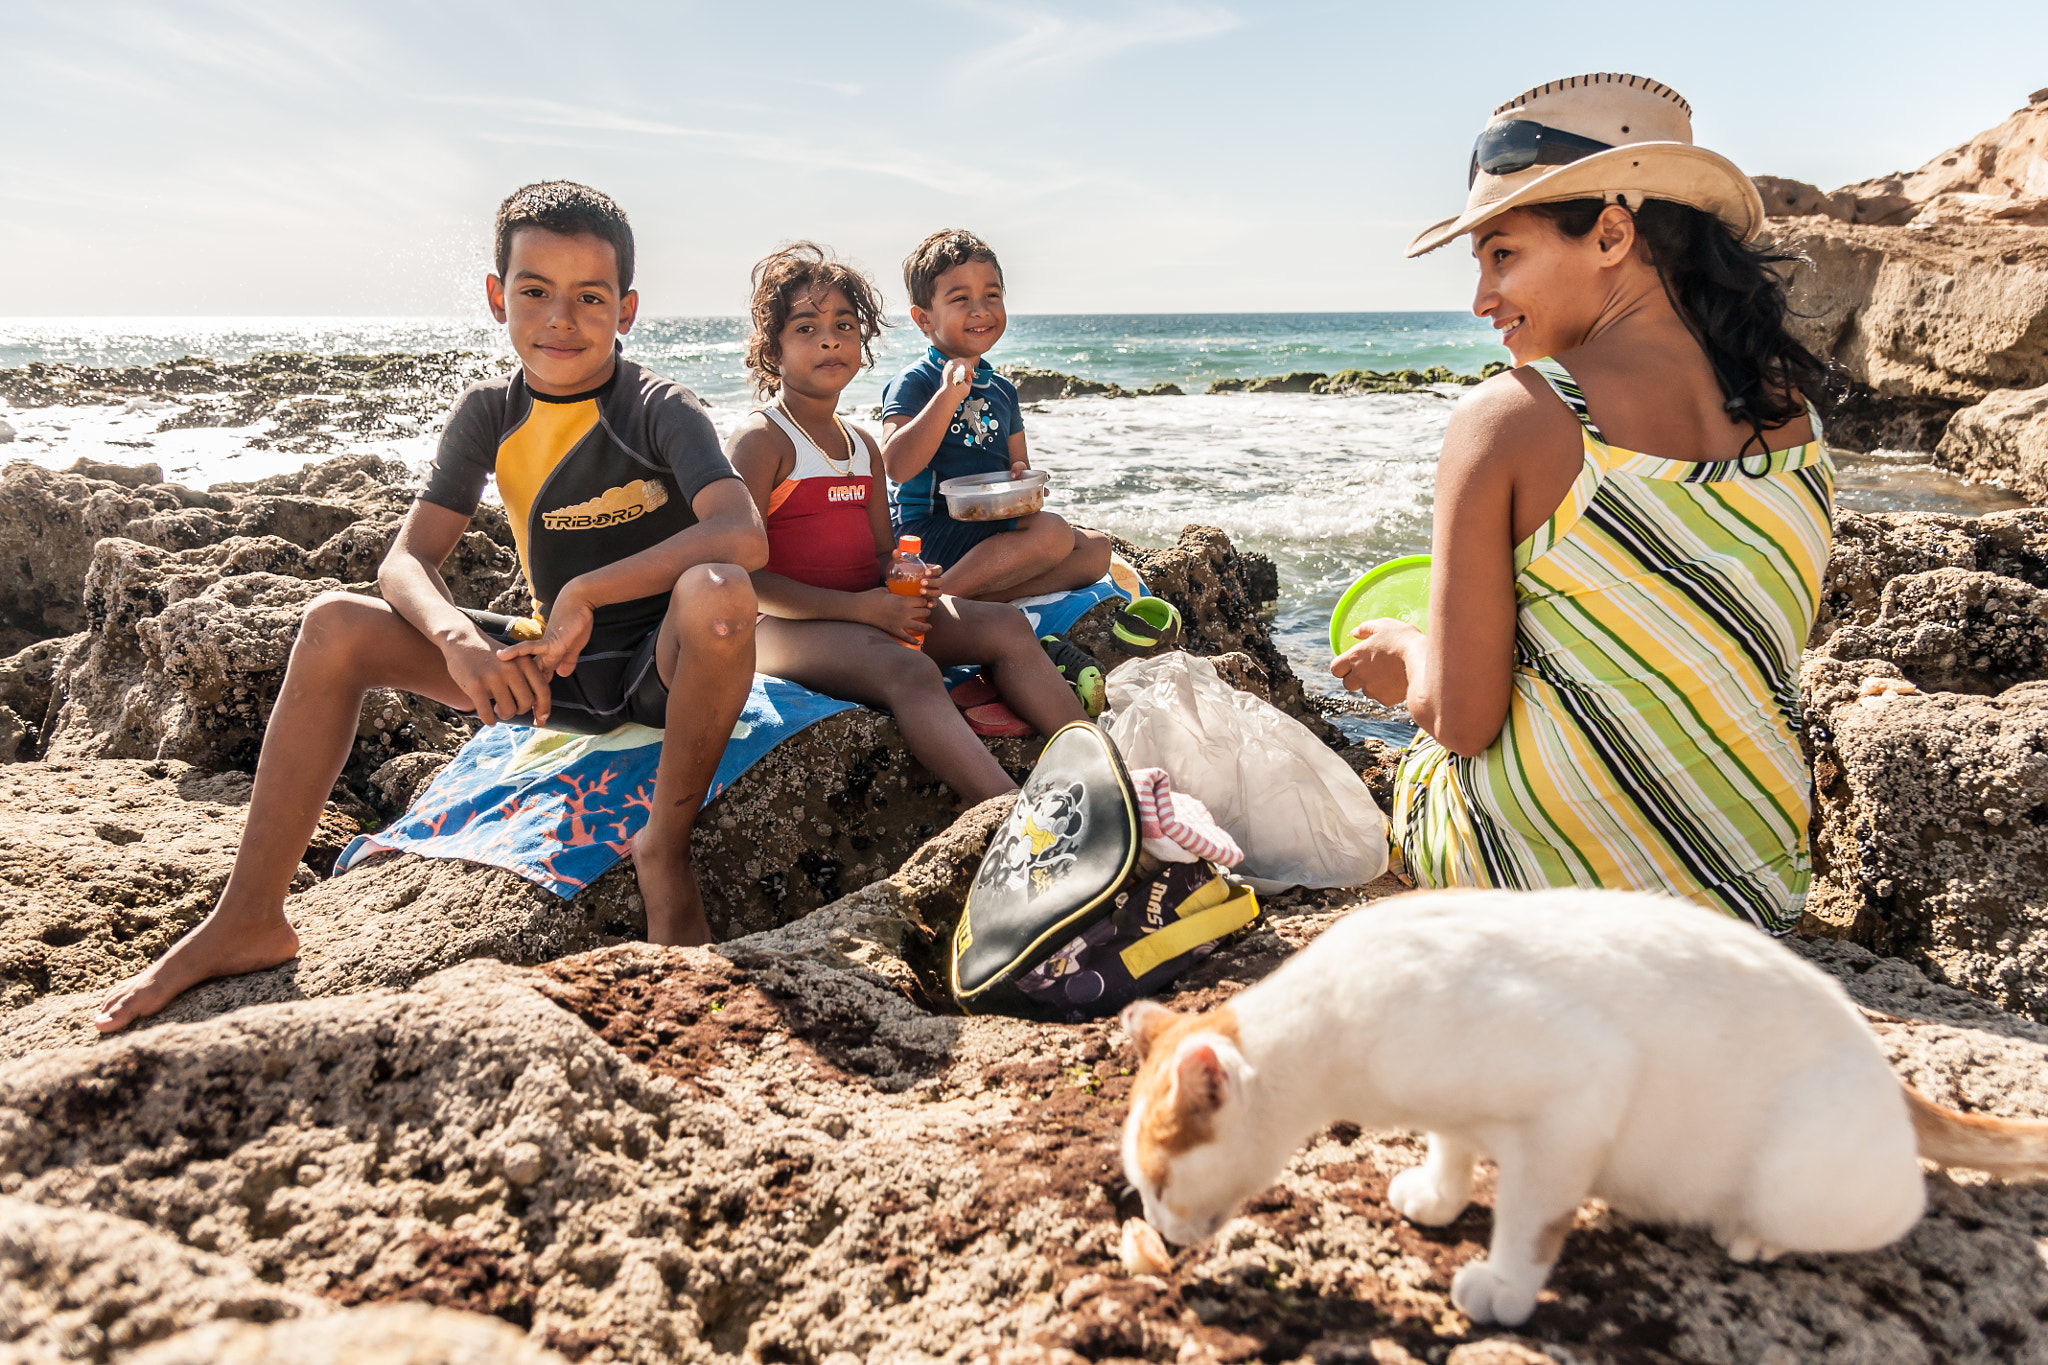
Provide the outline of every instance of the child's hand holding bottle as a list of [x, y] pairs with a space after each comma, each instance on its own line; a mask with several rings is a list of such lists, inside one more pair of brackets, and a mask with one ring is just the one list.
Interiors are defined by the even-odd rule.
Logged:
[[924, 636], [929, 628], [929, 613], [937, 595], [932, 589], [938, 571], [920, 558], [921, 537], [899, 536], [898, 544], [884, 577], [884, 596], [875, 603], [873, 623], [912, 648], [921, 648]]

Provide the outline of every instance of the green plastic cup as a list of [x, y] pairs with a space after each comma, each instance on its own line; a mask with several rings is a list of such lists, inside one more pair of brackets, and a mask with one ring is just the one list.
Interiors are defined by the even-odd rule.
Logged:
[[1427, 629], [1431, 560], [1429, 555], [1414, 555], [1398, 558], [1379, 565], [1360, 577], [1343, 595], [1333, 613], [1330, 626], [1330, 641], [1333, 654], [1341, 654], [1356, 643], [1351, 633], [1361, 623], [1375, 619], [1398, 619], [1420, 630]]

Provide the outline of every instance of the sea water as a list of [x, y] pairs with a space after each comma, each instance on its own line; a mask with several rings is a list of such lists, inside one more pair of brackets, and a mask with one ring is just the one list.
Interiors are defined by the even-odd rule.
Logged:
[[[1210, 381], [1305, 371], [1447, 367], [1467, 374], [1506, 356], [1485, 321], [1456, 313], [1013, 316], [994, 361], [1053, 369], [1133, 389], [1165, 381], [1181, 386], [1187, 397], [1081, 398], [1034, 404], [1025, 415], [1033, 462], [1053, 473], [1048, 506], [1072, 519], [1147, 545], [1169, 544], [1188, 523], [1219, 525], [1239, 546], [1273, 556], [1282, 582], [1275, 637], [1309, 686], [1332, 693], [1326, 623], [1339, 595], [1357, 575], [1385, 558], [1427, 550], [1437, 449], [1459, 390], [1454, 385], [1402, 395], [1204, 394]], [[231, 362], [264, 352], [363, 353], [474, 350], [512, 358], [501, 329], [481, 319], [101, 319], [0, 320], [0, 367], [59, 360], [96, 366], [145, 364], [197, 354]], [[139, 401], [100, 409], [0, 409], [18, 435], [0, 454], [61, 468], [77, 457], [163, 464], [169, 478], [197, 486], [295, 469], [310, 457], [251, 447], [254, 428], [155, 429], [176, 404]], [[645, 318], [626, 341], [629, 356], [698, 392], [723, 431], [753, 406], [744, 364], [744, 319]], [[2021, 503], [2001, 490], [1966, 484], [1930, 468], [1924, 455], [1881, 453], [1842, 459], [1839, 501], [1860, 509], [1980, 512]], [[923, 338], [901, 320], [876, 343], [877, 364], [848, 390], [847, 409], [867, 421], [887, 379], [922, 352]], [[435, 433], [430, 423], [408, 437], [355, 443], [420, 468], [431, 458]], [[1346, 717], [1345, 728], [1364, 731], [1369, 721]]]

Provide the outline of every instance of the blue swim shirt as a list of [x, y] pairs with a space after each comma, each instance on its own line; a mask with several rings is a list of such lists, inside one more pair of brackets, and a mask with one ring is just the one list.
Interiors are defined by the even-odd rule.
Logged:
[[[936, 490], [939, 484], [951, 478], [1002, 471], [1009, 469], [1009, 437], [1025, 428], [1015, 386], [984, 359], [978, 363], [969, 397], [963, 400], [928, 466], [903, 484], [890, 482], [893, 523], [899, 526], [947, 512]], [[883, 421], [893, 417], [915, 417], [941, 388], [947, 358], [935, 348], [928, 348], [926, 356], [897, 375], [884, 390], [881, 413]]]

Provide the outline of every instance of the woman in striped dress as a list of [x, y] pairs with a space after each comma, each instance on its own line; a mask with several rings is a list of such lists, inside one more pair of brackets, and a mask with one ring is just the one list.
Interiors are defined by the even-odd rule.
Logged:
[[1468, 211], [1418, 237], [1411, 256], [1469, 232], [1481, 272], [1474, 311], [1494, 322], [1517, 365], [1469, 394], [1449, 425], [1438, 472], [1429, 630], [1373, 621], [1332, 668], [1348, 685], [1386, 703], [1405, 702], [1421, 731], [1399, 766], [1391, 834], [1411, 879], [1426, 886], [1663, 888], [1781, 934], [1796, 926], [1809, 882], [1810, 777], [1799, 746], [1798, 672], [1829, 552], [1833, 468], [1805, 396], [1823, 382], [1822, 364], [1788, 335], [1775, 257], [1745, 244], [1762, 222], [1761, 202], [1739, 169], [1690, 143], [1689, 107], [1666, 86], [1612, 73], [1551, 83], [1496, 109], [1474, 152]]

